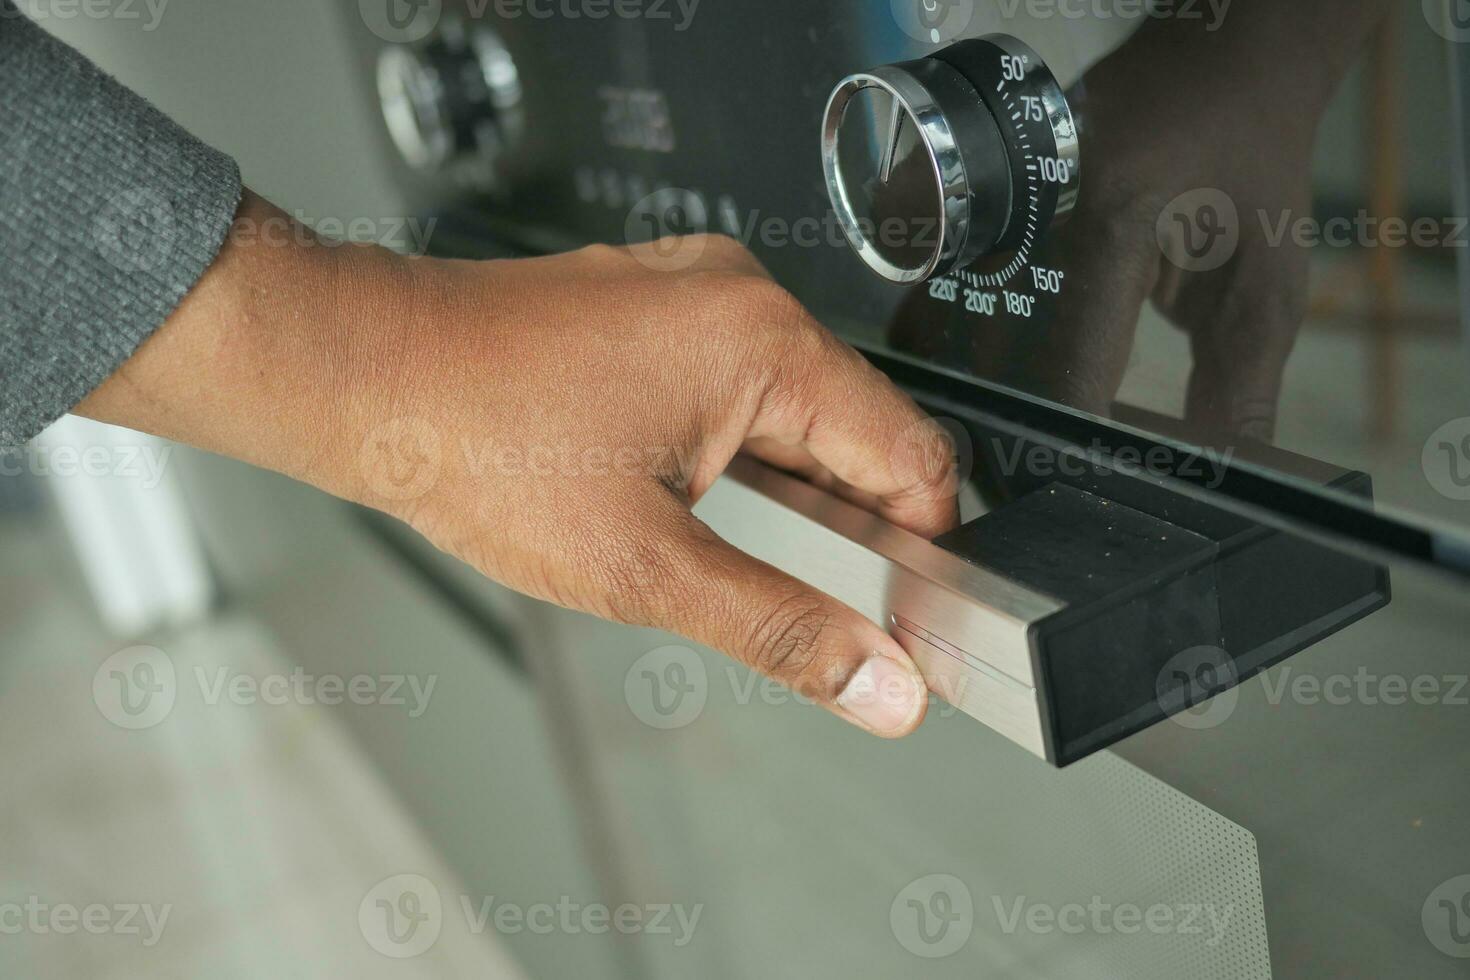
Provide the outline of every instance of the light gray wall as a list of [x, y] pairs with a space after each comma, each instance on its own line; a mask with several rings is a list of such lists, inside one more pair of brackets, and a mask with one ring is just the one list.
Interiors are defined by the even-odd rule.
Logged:
[[[379, 43], [356, 16], [352, 5], [325, 0], [149, 0], [163, 6], [155, 24], [142, 0], [125, 5], [113, 0], [110, 9], [137, 11], [139, 18], [62, 16], [59, 10], [40, 18], [44, 25], [202, 138], [236, 156], [248, 185], [289, 210], [300, 209], [310, 217], [397, 217], [405, 214], [406, 203], [392, 181], [371, 82], [360, 70], [362, 48]], [[49, 3], [22, 0], [22, 9], [45, 11]]]

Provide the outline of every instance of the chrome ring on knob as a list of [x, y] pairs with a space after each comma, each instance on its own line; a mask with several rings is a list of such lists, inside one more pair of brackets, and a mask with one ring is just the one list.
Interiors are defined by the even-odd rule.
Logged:
[[[959, 41], [926, 57], [848, 76], [837, 85], [827, 103], [822, 130], [823, 163], [829, 197], [846, 237], [864, 264], [883, 278], [903, 286], [963, 270], [976, 271], [975, 285], [995, 288], [1009, 282], [1030, 263], [1050, 229], [1075, 205], [1079, 188], [1077, 130], [1063, 91], [1043, 59], [1021, 41], [1002, 34]], [[888, 230], [894, 220], [911, 228], [907, 238], [893, 238]], [[912, 233], [921, 222], [930, 229], [922, 236]]]
[[[969, 230], [968, 183], [960, 150], [947, 118], [928, 91], [905, 72], [885, 67], [845, 77], [833, 90], [826, 107], [822, 132], [822, 157], [827, 188], [845, 237], [864, 262], [882, 277], [899, 284], [921, 283], [951, 264], [963, 253]], [[932, 254], [920, 268], [907, 268], [894, 263], [880, 253], [857, 217], [840, 166], [840, 128], [852, 99], [867, 88], [884, 91], [893, 99], [896, 110], [888, 134], [890, 148], [897, 139], [902, 112], [917, 126], [918, 136], [924, 143], [938, 191], [936, 212], [941, 225]]]
[[438, 31], [417, 44], [388, 46], [379, 55], [377, 78], [381, 109], [390, 137], [407, 164], [424, 173], [438, 173], [455, 166], [470, 173], [489, 170], [495, 156], [519, 138], [522, 125], [520, 113], [521, 85], [514, 61], [499, 37], [490, 29], [449, 20]]
[[416, 170], [433, 173], [448, 161], [454, 150], [452, 135], [445, 116], [440, 83], [415, 49], [403, 45], [384, 48], [380, 55], [377, 70], [378, 89], [383, 116], [390, 136], [405, 161]]

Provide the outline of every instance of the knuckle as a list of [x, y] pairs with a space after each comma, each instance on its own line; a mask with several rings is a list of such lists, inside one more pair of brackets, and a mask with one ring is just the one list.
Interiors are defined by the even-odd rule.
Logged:
[[822, 661], [825, 643], [832, 627], [832, 617], [822, 601], [814, 596], [799, 594], [780, 600], [755, 627], [750, 640], [750, 665], [770, 677], [788, 680], [805, 677], [813, 673]]
[[795, 300], [783, 287], [771, 280], [751, 275], [732, 276], [724, 283], [720, 291], [723, 301], [739, 311], [741, 322], [758, 330], [766, 328], [776, 321], [790, 319], [797, 304]]
[[793, 360], [799, 364], [814, 358], [827, 358], [833, 345], [831, 336], [792, 294], [774, 281], [756, 277], [744, 277], [731, 287], [732, 297], [741, 312], [741, 322], [747, 327], [747, 340], [759, 351]]
[[897, 442], [893, 455], [894, 475], [905, 496], [918, 501], [936, 501], [954, 498], [964, 477], [962, 450], [955, 435], [933, 419], [925, 419], [905, 430]]
[[627, 250], [607, 243], [594, 243], [583, 247], [576, 252], [577, 256], [590, 264], [597, 265], [603, 265], [620, 264], [629, 258]]
[[798, 304], [795, 311], [787, 318], [782, 339], [786, 342], [788, 355], [824, 369], [832, 367], [835, 362], [845, 362], [849, 348], [837, 341], [835, 336], [808, 314]]
[[707, 254], [719, 259], [743, 260], [750, 254], [747, 248], [731, 236], [721, 233], [703, 233], [694, 237], [699, 239]]
[[762, 358], [775, 354], [782, 340], [803, 329], [804, 312], [797, 301], [781, 286], [763, 277], [725, 272], [706, 272], [685, 281], [684, 285], [693, 299], [688, 308], [697, 311], [702, 332], [727, 336], [738, 349]]

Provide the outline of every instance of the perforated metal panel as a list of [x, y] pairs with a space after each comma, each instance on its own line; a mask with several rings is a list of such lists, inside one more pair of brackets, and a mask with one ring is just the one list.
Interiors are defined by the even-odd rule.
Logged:
[[[1111, 834], [1119, 847], [1113, 854], [1097, 854], [1093, 873], [1105, 874], [1119, 894], [1138, 894], [1136, 902], [1146, 907], [1158, 904], [1171, 908], [1200, 907], [1202, 934], [1178, 930], [1174, 933], [1101, 936], [1091, 966], [1104, 970], [1090, 976], [1125, 977], [1137, 980], [1253, 980], [1272, 976], [1256, 840], [1249, 831], [1113, 754], [1103, 753], [1074, 767], [1073, 773], [1084, 783], [1072, 790], [1092, 799], [1096, 808], [1075, 820], [1080, 841]], [[1229, 913], [1216, 942], [1214, 926]]]
[[[1024, 800], [1012, 812], [988, 814], [989, 833], [982, 853], [967, 855], [964, 863], [972, 869], [964, 878], [973, 904], [974, 934], [969, 943], [991, 977], [1027, 980], [1263, 980], [1272, 976], [1256, 843], [1252, 833], [1107, 751], [1075, 765], [1054, 778], [1025, 779]], [[1024, 811], [1030, 813], [1023, 830], [1014, 819]]]

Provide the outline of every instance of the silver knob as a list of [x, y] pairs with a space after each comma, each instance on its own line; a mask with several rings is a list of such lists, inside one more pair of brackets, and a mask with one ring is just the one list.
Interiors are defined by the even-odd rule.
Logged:
[[822, 154], [828, 193], [847, 240], [870, 269], [895, 283], [912, 284], [967, 266], [986, 255], [1016, 253], [1003, 278], [1024, 268], [1047, 230], [1074, 207], [1079, 190], [1080, 164], [1076, 127], [1061, 87], [1038, 54], [1013, 37], [995, 35], [959, 42], [927, 58], [850, 75], [837, 84], [827, 104], [822, 134]]
[[377, 75], [380, 103], [388, 132], [404, 160], [415, 169], [427, 173], [446, 173], [472, 184], [491, 183], [497, 158], [519, 138], [523, 125], [521, 110], [522, 91], [518, 72], [508, 50], [493, 31], [481, 26], [466, 28], [460, 21], [449, 20], [435, 33], [416, 45], [396, 45], [385, 48], [379, 56]]

